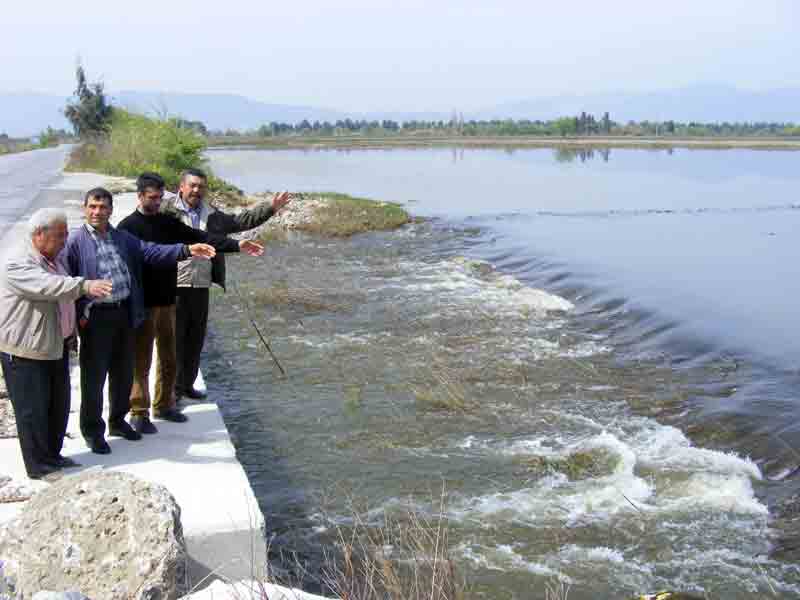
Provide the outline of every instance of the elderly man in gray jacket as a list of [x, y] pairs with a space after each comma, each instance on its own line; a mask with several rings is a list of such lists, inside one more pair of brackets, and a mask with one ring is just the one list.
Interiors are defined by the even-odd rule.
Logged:
[[31, 479], [39, 479], [63, 467], [76, 466], [75, 462], [61, 455], [70, 407], [70, 391], [68, 350], [75, 337], [76, 316], [74, 302], [83, 295], [95, 298], [107, 297], [112, 291], [112, 282], [105, 280], [87, 280], [81, 277], [70, 277], [57, 258], [67, 239], [67, 220], [64, 212], [57, 209], [39, 209], [30, 219], [30, 236], [21, 248], [12, 253], [0, 271], [0, 360], [10, 399], [15, 412], [19, 442], [27, 474]]

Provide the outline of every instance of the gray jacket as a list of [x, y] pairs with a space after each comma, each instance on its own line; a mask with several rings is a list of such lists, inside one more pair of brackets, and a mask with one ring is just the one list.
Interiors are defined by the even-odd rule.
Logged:
[[63, 357], [64, 345], [58, 311], [58, 302], [62, 300], [76, 301], [85, 291], [85, 278], [55, 275], [46, 269], [44, 259], [27, 239], [25, 245], [10, 256], [0, 271], [0, 352], [36, 360], [57, 360]]
[[[267, 221], [274, 213], [271, 202], [263, 202], [252, 208], [244, 210], [235, 215], [222, 212], [211, 206], [204, 200], [201, 206], [200, 217], [200, 229], [211, 234], [228, 235], [252, 229]], [[224, 255], [219, 253], [211, 260], [191, 258], [178, 263], [178, 287], [189, 287], [208, 288], [215, 282], [224, 289], [226, 272]], [[162, 202], [161, 212], [168, 214], [192, 227], [192, 220], [187, 211], [181, 208], [182, 203], [177, 195]]]

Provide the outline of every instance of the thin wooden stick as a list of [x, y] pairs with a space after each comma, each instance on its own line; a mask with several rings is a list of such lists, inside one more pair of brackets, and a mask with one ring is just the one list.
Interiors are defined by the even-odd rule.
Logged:
[[287, 377], [286, 372], [272, 350], [268, 342], [260, 330], [251, 313], [248, 303], [244, 297], [235, 281], [231, 277], [232, 286], [239, 297], [243, 305], [245, 313], [261, 341], [283, 376]]

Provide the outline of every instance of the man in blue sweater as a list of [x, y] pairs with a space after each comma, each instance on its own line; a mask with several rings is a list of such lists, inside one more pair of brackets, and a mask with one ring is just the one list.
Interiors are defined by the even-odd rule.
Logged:
[[106, 455], [112, 451], [104, 438], [106, 425], [102, 418], [102, 399], [106, 376], [109, 380], [109, 435], [137, 441], [142, 437], [124, 419], [129, 409], [129, 400], [133, 377], [134, 351], [134, 329], [142, 323], [145, 317], [142, 283], [142, 265], [147, 264], [166, 266], [191, 256], [210, 258], [215, 255], [214, 247], [201, 243], [188, 246], [183, 244], [161, 245], [142, 241], [130, 234], [116, 229], [108, 223], [113, 210], [113, 196], [103, 188], [95, 188], [86, 193], [84, 200], [85, 225], [70, 233], [64, 252], [69, 274], [87, 279], [103, 279], [112, 281], [112, 294], [102, 299], [79, 298], [76, 305], [80, 339], [81, 396], [80, 425], [81, 432], [92, 452]]

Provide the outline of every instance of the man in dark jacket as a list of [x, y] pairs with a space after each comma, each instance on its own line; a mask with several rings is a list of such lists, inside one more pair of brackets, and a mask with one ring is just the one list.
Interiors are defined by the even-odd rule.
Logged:
[[191, 256], [212, 258], [215, 254], [214, 248], [206, 244], [176, 244], [165, 246], [142, 241], [128, 233], [114, 228], [108, 223], [113, 209], [112, 194], [103, 188], [95, 188], [86, 193], [84, 200], [84, 211], [87, 223], [70, 233], [64, 252], [69, 274], [91, 280], [102, 279], [112, 281], [112, 294], [102, 299], [79, 298], [76, 305], [80, 339], [81, 400], [80, 423], [81, 432], [91, 450], [99, 454], [108, 454], [111, 450], [104, 438], [105, 424], [102, 418], [102, 402], [105, 379], [109, 377], [109, 434], [137, 441], [142, 436], [123, 420], [128, 411], [133, 372], [134, 350], [134, 330], [144, 321], [145, 311], [142, 284], [142, 265], [149, 264], [166, 266]]
[[[154, 417], [174, 422], [185, 422], [188, 418], [176, 408], [175, 393], [176, 362], [175, 309], [177, 265], [171, 262], [168, 266], [142, 265], [144, 297], [147, 317], [135, 333], [135, 356], [133, 385], [130, 398], [131, 408], [130, 423], [137, 432], [147, 434], [157, 433], [157, 429], [150, 420], [151, 404]], [[119, 223], [119, 229], [130, 233], [143, 240], [160, 244], [177, 243], [210, 243], [219, 252], [244, 252], [257, 256], [263, 253], [263, 246], [252, 241], [240, 241], [195, 229], [159, 211], [166, 183], [157, 173], [141, 173], [137, 181], [138, 208]], [[158, 361], [155, 384], [155, 393], [151, 403], [149, 389], [149, 377], [154, 341], [158, 350]]]
[[[225, 288], [225, 266], [224, 257], [218, 255], [209, 263], [191, 259], [180, 262], [178, 266], [176, 310], [177, 394], [193, 398], [203, 397], [193, 386], [199, 370], [199, 361], [206, 333], [209, 304], [209, 289], [213, 282]], [[209, 205], [205, 200], [208, 179], [203, 171], [192, 169], [183, 172], [177, 197], [162, 202], [161, 211], [177, 218], [196, 229], [224, 235], [245, 231], [260, 226], [289, 202], [289, 194], [285, 192], [277, 195], [271, 202], [266, 202], [234, 215], [226, 214]]]

